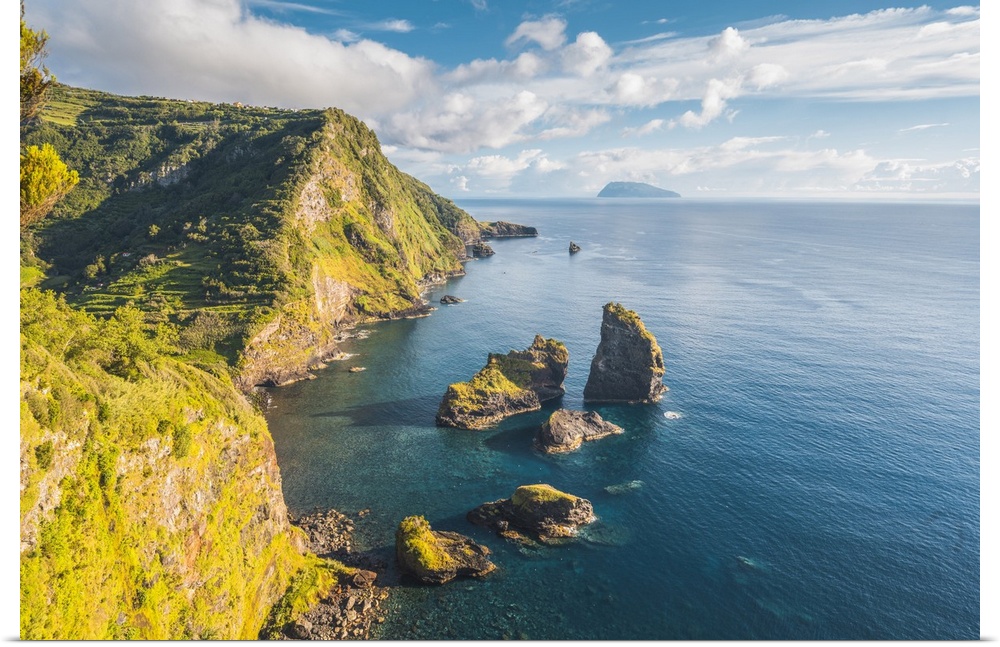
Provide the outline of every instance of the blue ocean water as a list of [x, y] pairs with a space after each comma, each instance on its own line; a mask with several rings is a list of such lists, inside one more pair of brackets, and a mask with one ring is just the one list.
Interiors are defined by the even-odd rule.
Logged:
[[[372, 509], [358, 524], [358, 542], [389, 562], [388, 579], [395, 578], [393, 531], [404, 515], [423, 514], [435, 529], [459, 531], [490, 547], [499, 570], [484, 580], [459, 580], [437, 588], [405, 584], [396, 590], [378, 637], [386, 639], [977, 639], [979, 635], [979, 205], [590, 200], [466, 201], [458, 203], [479, 220], [506, 220], [537, 226], [540, 237], [491, 241], [497, 255], [467, 264], [467, 274], [427, 294], [433, 304], [446, 292], [467, 300], [424, 318], [363, 326], [371, 335], [346, 344], [355, 357], [319, 372], [319, 379], [273, 390], [268, 418], [276, 446], [287, 504], [294, 515], [329, 506], [347, 513]], [[565, 396], [542, 411], [517, 416], [484, 433], [434, 427], [434, 413], [448, 383], [469, 379], [492, 353], [527, 347], [536, 333], [562, 340], [571, 352]], [[602, 306], [612, 300], [638, 312], [663, 349], [669, 390], [658, 404], [584, 407], [581, 394], [599, 337]], [[511, 494], [517, 485], [543, 482], [591, 500], [600, 521], [575, 545], [520, 549], [465, 520], [468, 509]], [[564, 455], [544, 456], [530, 447], [535, 429], [555, 407], [593, 408], [628, 431]], [[571, 239], [584, 249], [572, 257], [566, 251]], [[364, 365], [366, 372], [348, 373], [348, 365]]]

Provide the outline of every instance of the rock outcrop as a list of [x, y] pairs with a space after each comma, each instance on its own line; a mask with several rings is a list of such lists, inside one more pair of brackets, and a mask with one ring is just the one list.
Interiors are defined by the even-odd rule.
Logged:
[[434, 531], [423, 516], [409, 516], [401, 521], [396, 532], [396, 553], [398, 563], [402, 571], [425, 583], [434, 584], [443, 584], [459, 576], [482, 577], [496, 569], [495, 565], [488, 559], [489, 549], [458, 533], [445, 531]]
[[578, 528], [596, 520], [591, 502], [587, 500], [558, 490], [547, 484], [520, 485], [510, 498], [486, 503], [469, 512], [466, 518], [472, 523], [491, 528], [503, 537], [517, 541], [524, 541], [523, 532], [545, 543], [556, 543], [575, 536]]
[[474, 258], [479, 258], [488, 257], [494, 255], [495, 253], [491, 246], [481, 240], [472, 245], [471, 251]]
[[584, 400], [588, 402], [614, 402], [647, 403], [658, 401], [667, 389], [661, 382], [665, 371], [662, 352], [654, 336], [646, 328], [636, 313], [616, 303], [609, 303], [604, 306], [601, 330], [601, 339], [591, 365], [590, 373], [584, 391]]
[[465, 300], [451, 295], [444, 295], [439, 300], [441, 304], [445, 304], [447, 305], [460, 303]]
[[535, 439], [535, 446], [545, 453], [559, 453], [572, 451], [580, 447], [583, 442], [596, 440], [612, 435], [624, 433], [624, 429], [603, 419], [598, 413], [563, 409], [559, 409], [552, 414], [539, 430]]
[[503, 221], [496, 221], [498, 222], [482, 223], [482, 234], [484, 238], [524, 237], [534, 237], [538, 235], [537, 228]]
[[564, 391], [562, 385], [567, 373], [569, 355], [565, 345], [555, 339], [545, 339], [536, 334], [533, 344], [524, 351], [511, 351], [505, 355], [489, 354], [487, 365], [468, 381], [450, 385], [443, 398], [436, 416], [436, 425], [469, 429], [484, 429], [512, 415], [539, 409], [542, 402], [562, 395]]
[[569, 249], [569, 253], [572, 254], [579, 253], [577, 252], [581, 251], [581, 247], [574, 242], [570, 240]]

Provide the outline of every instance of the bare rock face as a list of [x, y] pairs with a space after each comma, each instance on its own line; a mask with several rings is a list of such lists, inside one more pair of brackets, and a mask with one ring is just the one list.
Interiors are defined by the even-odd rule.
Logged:
[[396, 550], [398, 563], [402, 571], [415, 577], [424, 583], [442, 584], [460, 576], [483, 577], [497, 568], [487, 557], [490, 553], [489, 549], [458, 533], [446, 531], [434, 531], [423, 516], [410, 516], [401, 521], [396, 531]]
[[581, 446], [582, 442], [596, 440], [611, 435], [621, 434], [625, 431], [620, 427], [603, 419], [598, 413], [563, 409], [559, 409], [552, 414], [549, 419], [540, 428], [535, 440], [536, 446], [545, 453], [557, 453], [573, 451]]
[[512, 415], [539, 409], [542, 402], [562, 395], [564, 391], [562, 385], [567, 373], [569, 355], [565, 345], [555, 339], [545, 339], [536, 334], [533, 344], [524, 351], [511, 351], [505, 355], [490, 354], [486, 366], [468, 381], [450, 385], [443, 398], [436, 416], [436, 425], [469, 429], [484, 429]]
[[523, 237], [534, 237], [538, 235], [537, 228], [503, 221], [489, 223], [484, 223], [482, 229], [483, 237], [488, 238]]
[[483, 504], [468, 513], [467, 518], [472, 523], [491, 528], [503, 537], [522, 542], [524, 538], [519, 531], [523, 531], [545, 543], [556, 543], [576, 535], [578, 528], [596, 520], [591, 501], [558, 490], [547, 484], [520, 485], [510, 498]]
[[667, 389], [661, 382], [665, 372], [662, 352], [654, 336], [646, 328], [636, 313], [616, 303], [609, 303], [604, 306], [600, 342], [592, 362], [589, 376], [584, 392], [584, 400], [590, 402], [614, 402], [649, 403], [658, 401]]
[[481, 258], [494, 255], [495, 253], [491, 246], [485, 242], [481, 241], [472, 244], [472, 254], [474, 258]]

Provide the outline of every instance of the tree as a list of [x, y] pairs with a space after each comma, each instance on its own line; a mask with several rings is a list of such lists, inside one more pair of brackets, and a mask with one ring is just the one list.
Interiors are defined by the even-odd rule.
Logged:
[[[49, 143], [40, 147], [30, 146], [22, 150], [20, 161], [20, 225], [22, 229], [46, 216], [60, 199], [79, 182], [78, 173], [69, 169]], [[20, 122], [23, 127], [37, 116], [46, 103], [48, 93], [56, 78], [40, 62], [44, 58], [48, 36], [45, 31], [36, 31], [27, 26], [24, 20], [24, 4], [21, 0], [20, 86]]]
[[44, 144], [41, 148], [37, 146], [29, 146], [21, 153], [20, 162], [20, 226], [24, 228], [46, 216], [58, 201], [70, 191], [79, 181], [79, 176], [76, 170], [70, 170], [50, 144]]
[[28, 27], [24, 20], [24, 0], [21, 2], [20, 45], [20, 124], [24, 125], [33, 119], [44, 105], [48, 92], [55, 81], [55, 77], [50, 74], [47, 68], [41, 65], [41, 61], [46, 54], [45, 49], [48, 38], [46, 31], [35, 31]]

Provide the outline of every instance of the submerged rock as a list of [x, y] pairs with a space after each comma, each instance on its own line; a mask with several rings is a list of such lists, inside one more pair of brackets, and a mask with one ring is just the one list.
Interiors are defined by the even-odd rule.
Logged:
[[538, 236], [537, 228], [503, 221], [484, 224], [482, 228], [482, 236], [488, 238], [519, 237], [533, 237]]
[[546, 453], [556, 453], [567, 452], [577, 449], [585, 441], [597, 440], [606, 436], [624, 433], [624, 429], [603, 419], [598, 413], [563, 409], [559, 409], [553, 413], [541, 427], [535, 438], [535, 444], [542, 451]]
[[402, 571], [415, 577], [425, 583], [442, 584], [460, 576], [483, 577], [497, 568], [487, 557], [490, 553], [489, 549], [458, 533], [445, 531], [434, 531], [423, 516], [409, 516], [401, 521], [396, 532], [396, 553], [398, 563]]
[[625, 483], [610, 485], [605, 487], [604, 491], [613, 495], [620, 495], [643, 488], [644, 482], [640, 480], [633, 480]]
[[469, 512], [467, 518], [470, 522], [490, 528], [504, 537], [519, 540], [518, 530], [523, 531], [546, 543], [557, 543], [563, 539], [575, 537], [578, 528], [596, 520], [591, 502], [587, 500], [558, 490], [547, 484], [520, 485], [510, 498], [486, 503]]
[[487, 365], [468, 381], [449, 385], [436, 415], [436, 425], [468, 429], [484, 429], [512, 415], [539, 409], [542, 402], [562, 395], [564, 391], [562, 385], [567, 373], [569, 355], [565, 345], [555, 339], [545, 339], [536, 334], [533, 344], [524, 351], [511, 351], [505, 355], [489, 354]]
[[667, 389], [661, 381], [665, 371], [662, 352], [654, 336], [646, 328], [636, 313], [616, 303], [609, 303], [604, 306], [601, 330], [601, 339], [591, 365], [590, 373], [584, 391], [584, 400], [590, 402], [611, 402], [648, 403], [658, 401]]
[[581, 251], [581, 247], [576, 244], [575, 242], [571, 241], [570, 240], [569, 248], [569, 252], [570, 254], [574, 254], [580, 251]]
[[482, 241], [472, 244], [472, 255], [477, 258], [486, 257], [494, 255], [495, 253], [491, 246]]

